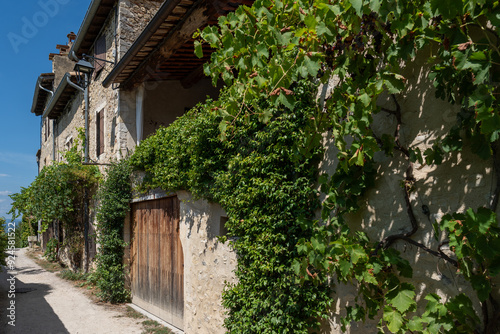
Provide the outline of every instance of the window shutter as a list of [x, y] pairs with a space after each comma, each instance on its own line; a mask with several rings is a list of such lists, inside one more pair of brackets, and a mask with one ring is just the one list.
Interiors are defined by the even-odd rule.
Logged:
[[[107, 36], [103, 35], [97, 39], [95, 44], [94, 57], [106, 60], [106, 37]], [[103, 68], [106, 62], [95, 59], [94, 64], [95, 70], [94, 75], [97, 76]]]
[[47, 141], [49, 134], [49, 128], [48, 130], [49, 124], [48, 120], [46, 117], [44, 124], [45, 122], [44, 127], [45, 128], [44, 135], [44, 141]]
[[104, 110], [100, 110], [98, 119], [99, 125], [99, 151], [98, 155], [104, 153]]

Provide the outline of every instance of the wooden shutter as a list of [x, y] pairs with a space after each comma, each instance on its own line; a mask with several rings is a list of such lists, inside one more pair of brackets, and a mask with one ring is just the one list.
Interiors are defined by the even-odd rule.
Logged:
[[44, 127], [44, 141], [47, 141], [49, 134], [49, 123], [48, 118], [46, 118], [44, 124], [45, 122]]
[[104, 110], [102, 110], [97, 113], [96, 122], [96, 154], [98, 158], [100, 154], [104, 153]]
[[[94, 56], [97, 58], [101, 59], [106, 60], [106, 37], [107, 36], [103, 35], [97, 39], [95, 45], [95, 49]], [[106, 62], [95, 59], [94, 64], [95, 69], [94, 76], [97, 76], [104, 67], [105, 63]]]

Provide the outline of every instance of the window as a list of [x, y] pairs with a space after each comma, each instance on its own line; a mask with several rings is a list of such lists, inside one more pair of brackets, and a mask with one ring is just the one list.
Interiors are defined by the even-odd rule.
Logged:
[[44, 141], [47, 141], [49, 136], [49, 122], [48, 118], [45, 118], [44, 125]]
[[96, 115], [96, 154], [98, 158], [103, 152], [104, 154], [104, 110], [100, 110]]
[[[106, 37], [107, 36], [103, 35], [97, 39], [95, 44], [94, 53], [95, 58], [106, 60]], [[94, 62], [95, 71], [94, 72], [94, 77], [96, 77], [101, 71], [104, 67], [105, 63], [106, 62], [95, 59]]]
[[65, 146], [66, 150], [70, 150], [73, 145], [73, 140], [72, 136], [71, 136], [66, 139]]

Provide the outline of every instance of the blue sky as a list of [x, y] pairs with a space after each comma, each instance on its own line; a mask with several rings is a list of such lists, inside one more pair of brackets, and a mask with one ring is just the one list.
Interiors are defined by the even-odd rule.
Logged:
[[9, 194], [19, 192], [21, 187], [27, 187], [33, 181], [37, 174], [36, 153], [40, 146], [40, 118], [31, 113], [31, 108], [36, 81], [40, 73], [47, 73], [52, 71], [52, 64], [48, 57], [50, 52], [57, 53], [56, 44], [66, 44], [67, 39], [66, 35], [72, 31], [77, 33], [91, 1], [87, 0], [19, 0], [4, 2], [0, 14], [0, 102], [0, 215], [9, 219], [10, 201]]

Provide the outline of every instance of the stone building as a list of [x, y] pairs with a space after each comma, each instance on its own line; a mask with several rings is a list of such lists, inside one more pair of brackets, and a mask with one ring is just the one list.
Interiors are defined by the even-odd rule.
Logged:
[[[36, 83], [32, 112], [41, 118], [41, 146], [38, 155], [40, 169], [53, 161], [62, 161], [61, 153], [75, 142], [78, 127], [87, 130], [89, 163], [99, 164], [104, 171], [106, 162], [128, 156], [139, 143], [161, 126], [167, 126], [208, 95], [216, 98], [218, 91], [203, 75], [202, 66], [211, 53], [205, 48], [203, 60], [195, 57], [192, 33], [242, 4], [251, 4], [252, 0], [212, 1], [174, 0], [161, 1], [131, 0], [93, 0], [77, 35], [70, 34], [67, 45], [58, 45], [59, 53], [50, 55], [54, 72], [40, 75]], [[236, 265], [236, 256], [228, 246], [218, 243], [216, 236], [223, 234], [226, 215], [219, 205], [203, 200], [193, 201], [187, 192], [170, 193], [165, 189], [134, 198], [124, 231], [125, 240], [131, 244], [124, 259], [130, 268], [129, 280], [134, 304], [156, 315], [187, 333], [223, 333], [224, 310], [221, 305], [221, 294], [225, 281], [234, 282], [232, 271]], [[484, 205], [492, 195], [492, 186], [496, 181], [491, 161], [477, 161], [470, 150], [463, 150], [457, 159], [437, 168], [423, 164], [415, 164], [416, 191], [411, 194], [410, 200], [420, 225], [413, 239], [433, 249], [440, 243], [432, 238], [432, 223], [447, 213]], [[402, 110], [401, 140], [405, 145], [419, 148], [421, 152], [431, 147], [435, 138], [446, 133], [453, 125], [458, 108], [434, 98], [434, 91], [427, 75], [429, 68], [417, 60], [402, 73], [408, 80], [409, 91], [397, 98]], [[380, 176], [376, 181], [376, 186], [361, 199], [363, 209], [351, 219], [358, 222], [373, 240], [382, 240], [386, 235], [408, 230], [408, 219], [400, 184], [407, 166], [403, 158], [390, 159], [382, 154], [375, 157]], [[394, 246], [417, 268], [414, 279], [419, 285], [418, 293], [437, 292], [443, 296], [452, 296], [460, 292], [472, 292], [470, 285], [447, 264], [411, 245], [399, 242]], [[337, 289], [336, 299], [331, 318], [324, 323], [323, 333], [340, 333], [340, 319], [345, 313], [345, 306], [355, 304], [355, 288], [344, 285]], [[90, 60], [95, 68], [89, 87], [89, 104], [85, 106], [82, 93], [74, 86], [79, 84], [73, 68], [76, 62], [84, 58]], [[394, 132], [395, 118], [380, 114], [375, 116], [374, 131], [379, 134]], [[320, 171], [331, 174], [335, 169], [335, 150], [326, 135], [324, 144], [327, 148]], [[377, 324], [368, 322], [350, 328], [351, 333], [372, 333]], [[45, 237], [61, 236], [60, 228], [54, 224]], [[379, 103], [390, 109], [395, 106], [389, 98]], [[419, 210], [424, 204], [430, 212]], [[87, 127], [84, 107], [88, 110]], [[446, 127], [439, 127], [445, 120]]]
[[[184, 0], [168, 1], [122, 0], [93, 0], [77, 34], [70, 34], [68, 45], [57, 45], [61, 53], [49, 55], [53, 65], [53, 73], [41, 74], [36, 84], [32, 112], [42, 118], [40, 150], [37, 154], [40, 170], [51, 163], [63, 160], [63, 152], [75, 144], [79, 128], [86, 132], [86, 163], [96, 165], [104, 172], [108, 162], [128, 156], [140, 142], [161, 126], [167, 126], [192, 107], [209, 96], [216, 97], [219, 91], [203, 76], [202, 65], [209, 58], [210, 50], [205, 50], [205, 58], [199, 59], [195, 56], [192, 35], [197, 29], [216, 21], [218, 17], [236, 9], [241, 3], [252, 4], [249, 0], [238, 0], [217, 2]], [[124, 259], [130, 268], [130, 281], [133, 303], [154, 314], [187, 333], [222, 333], [224, 313], [221, 303], [221, 294], [225, 281], [233, 280], [232, 271], [236, 264], [236, 256], [227, 246], [218, 244], [216, 236], [222, 233], [225, 215], [219, 205], [203, 201], [189, 201], [190, 196], [187, 192], [172, 193], [159, 191], [134, 199], [124, 232], [124, 238], [132, 244]], [[85, 102], [80, 73], [74, 70], [76, 63], [84, 58], [95, 67], [88, 85], [88, 106]], [[52, 237], [62, 240], [64, 234], [57, 222], [52, 222], [43, 236], [43, 246]], [[90, 207], [89, 234], [95, 231], [95, 209]], [[89, 258], [93, 256], [94, 246], [89, 235]]]

